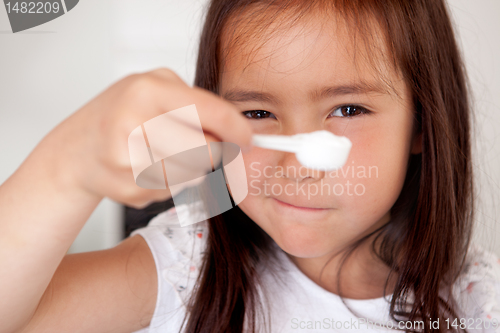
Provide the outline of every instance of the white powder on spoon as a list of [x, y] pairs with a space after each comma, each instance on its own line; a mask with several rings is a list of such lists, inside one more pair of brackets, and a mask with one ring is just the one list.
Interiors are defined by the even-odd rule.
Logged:
[[291, 136], [273, 135], [253, 135], [253, 144], [258, 147], [295, 153], [298, 161], [304, 166], [308, 168], [328, 171], [341, 168], [347, 160], [352, 144], [350, 140], [346, 137], [342, 137], [325, 130], [308, 133], [303, 133]]

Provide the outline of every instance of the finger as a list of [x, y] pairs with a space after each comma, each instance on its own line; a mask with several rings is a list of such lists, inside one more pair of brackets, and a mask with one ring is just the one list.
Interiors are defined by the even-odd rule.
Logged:
[[210, 92], [200, 88], [192, 88], [177, 84], [178, 85], [169, 85], [169, 89], [155, 89], [155, 100], [157, 104], [159, 114], [170, 111], [193, 104], [196, 106], [197, 112], [204, 132], [208, 133], [217, 138], [221, 141], [234, 143], [245, 149], [249, 149], [251, 145], [252, 129], [248, 122], [235, 106], [216, 95]]
[[200, 102], [199, 110], [200, 119], [204, 132], [212, 136], [221, 141], [234, 143], [245, 149], [249, 149], [251, 145], [252, 133], [252, 129], [248, 121], [235, 106], [216, 95], [210, 92], [199, 89], [201, 93], [206, 95], [206, 101], [203, 95]]

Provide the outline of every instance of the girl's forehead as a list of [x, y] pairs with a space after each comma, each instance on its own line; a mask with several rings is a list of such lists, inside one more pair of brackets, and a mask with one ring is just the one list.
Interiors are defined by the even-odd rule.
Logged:
[[337, 81], [349, 81], [356, 80], [380, 84], [391, 90], [399, 91], [402, 79], [400, 73], [394, 68], [384, 34], [376, 23], [371, 25], [372, 29], [369, 36], [364, 36], [350, 26], [341, 17], [329, 15], [323, 19], [313, 16], [296, 19], [283, 15], [266, 22], [265, 17], [256, 22], [254, 16], [244, 16], [237, 19], [233, 18], [228, 21], [222, 35], [220, 48], [222, 77], [235, 76], [241, 78], [257, 80], [271, 77], [282, 78], [292, 75], [299, 78], [303, 77], [303, 82], [320, 80], [335, 77]]

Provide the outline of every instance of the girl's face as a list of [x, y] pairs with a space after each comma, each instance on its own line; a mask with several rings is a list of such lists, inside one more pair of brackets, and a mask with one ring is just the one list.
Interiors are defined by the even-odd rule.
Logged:
[[[227, 58], [221, 75], [220, 94], [235, 105], [247, 116], [255, 133], [290, 135], [326, 129], [337, 135], [349, 137], [353, 145], [348, 160], [342, 169], [332, 172], [308, 170], [301, 166], [294, 154], [255, 147], [243, 155], [247, 173], [249, 195], [238, 206], [266, 232], [270, 235], [283, 250], [293, 256], [304, 258], [320, 257], [337, 253], [354, 241], [389, 221], [391, 208], [400, 194], [405, 177], [409, 155], [419, 149], [413, 137], [413, 116], [411, 98], [405, 82], [380, 56], [387, 54], [382, 39], [374, 49], [383, 52], [379, 54], [367, 54], [362, 47], [355, 47], [342, 27], [330, 22], [322, 26], [295, 24], [293, 28], [280, 30], [278, 23], [270, 28], [275, 31], [272, 37], [264, 43], [250, 39], [245, 43], [244, 48], [231, 52]], [[375, 69], [367, 57], [378, 60], [379, 68]], [[253, 50], [252, 57], [248, 57], [247, 50]]]

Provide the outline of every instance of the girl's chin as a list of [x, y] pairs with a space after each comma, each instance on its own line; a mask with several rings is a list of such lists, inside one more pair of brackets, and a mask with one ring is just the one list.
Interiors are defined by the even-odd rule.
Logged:
[[275, 240], [277, 244], [282, 250], [288, 254], [293, 257], [302, 258], [319, 258], [332, 253], [331, 247], [331, 243], [329, 246], [324, 246], [323, 244], [319, 244], [319, 242], [309, 243], [311, 242], [295, 242], [292, 240]]
[[312, 258], [321, 257], [335, 251], [335, 240], [328, 236], [328, 233], [324, 232], [324, 229], [312, 228], [310, 226], [298, 225], [293, 226], [289, 225], [284, 228], [281, 228], [274, 225], [272, 229], [268, 233], [270, 236], [283, 251], [295, 257], [306, 258]]

